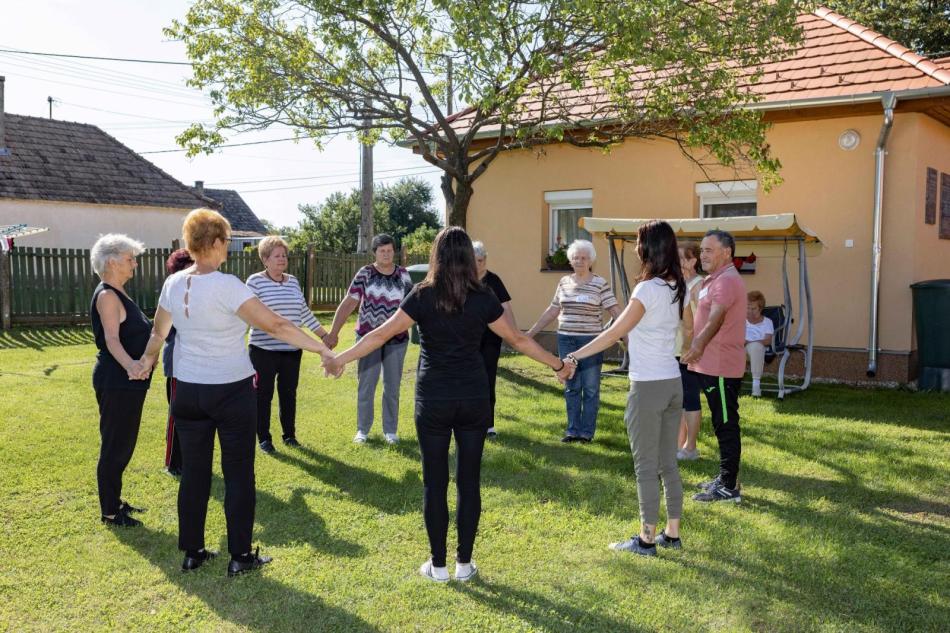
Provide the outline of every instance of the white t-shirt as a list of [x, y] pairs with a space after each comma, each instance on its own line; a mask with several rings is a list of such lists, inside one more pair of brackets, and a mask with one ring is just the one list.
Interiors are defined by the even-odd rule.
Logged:
[[671, 285], [661, 279], [655, 278], [637, 284], [633, 291], [632, 297], [640, 301], [645, 309], [645, 314], [628, 336], [628, 348], [630, 357], [629, 376], [631, 380], [642, 381], [666, 380], [680, 377], [679, 365], [675, 357], [675, 338], [680, 325], [679, 303], [674, 301], [675, 293]]
[[[199, 275], [182, 271], [172, 275], [165, 281], [159, 299], [159, 306], [171, 313], [176, 333], [173, 361], [173, 372], [176, 379], [184, 382], [202, 384], [225, 384], [239, 381], [254, 375], [255, 371], [250, 361], [245, 342], [247, 324], [235, 314], [242, 304], [256, 295], [235, 276], [218, 272]], [[187, 317], [185, 301], [186, 291], [188, 295]]]
[[765, 316], [759, 324], [753, 324], [746, 320], [746, 328], [745, 341], [760, 341], [769, 335], [774, 335], [774, 326], [772, 320]]

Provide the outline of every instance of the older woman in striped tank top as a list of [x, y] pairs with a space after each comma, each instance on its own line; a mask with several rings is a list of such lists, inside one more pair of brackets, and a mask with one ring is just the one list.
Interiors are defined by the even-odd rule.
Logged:
[[[560, 279], [550, 306], [527, 332], [528, 337], [533, 337], [556, 318], [558, 322], [557, 336], [559, 356], [563, 358], [587, 344], [603, 331], [603, 312], [615, 319], [622, 311], [606, 280], [591, 271], [597, 257], [592, 243], [586, 240], [576, 240], [570, 244], [567, 254], [574, 272]], [[598, 353], [584, 359], [571, 379], [566, 382], [564, 390], [568, 423], [562, 442], [590, 442], [594, 436], [599, 405], [600, 377], [604, 353]]]

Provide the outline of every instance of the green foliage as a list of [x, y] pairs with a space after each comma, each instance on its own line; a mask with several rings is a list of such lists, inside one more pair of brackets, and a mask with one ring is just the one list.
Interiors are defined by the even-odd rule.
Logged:
[[[399, 446], [387, 446], [375, 426], [367, 445], [355, 446], [357, 370], [351, 365], [339, 380], [324, 379], [317, 356], [304, 353], [297, 396], [297, 436], [304, 446], [294, 450], [277, 441], [277, 455], [257, 454], [254, 544], [275, 561], [255, 574], [229, 580], [221, 456], [216, 446], [206, 530], [207, 546], [222, 554], [195, 572], [181, 573], [176, 501], [180, 483], [162, 472], [168, 407], [160, 372], [152, 379], [133, 456], [123, 478], [123, 499], [146, 508], [141, 529], [109, 529], [100, 524], [94, 473], [99, 444], [96, 400], [89, 381], [96, 352], [88, 327], [0, 331], [0, 390], [3, 394], [3, 499], [0, 619], [5, 631], [267, 632], [377, 633], [381, 632], [622, 633], [645, 631], [872, 633], [946, 631], [950, 615], [947, 395], [817, 385], [786, 400], [741, 398], [743, 503], [706, 506], [684, 500], [682, 551], [661, 550], [653, 560], [609, 551], [606, 545], [635, 533], [638, 518], [635, 476], [623, 420], [628, 381], [603, 378], [596, 441], [582, 446], [558, 443], [564, 427], [564, 395], [550, 370], [520, 356], [502, 355], [497, 382], [497, 441], [486, 443], [482, 465], [482, 514], [474, 553], [480, 576], [468, 585], [430, 583], [415, 571], [429, 555], [422, 515], [423, 485], [413, 415], [418, 346], [410, 345], [401, 384]], [[697, 461], [679, 463], [686, 492], [718, 471], [717, 445], [705, 410]], [[353, 344], [353, 320], [341, 332], [340, 350]], [[456, 547], [454, 520], [449, 535], [450, 552]], [[333, 314], [316, 314], [325, 326]]]
[[[449, 223], [464, 225], [474, 184], [501, 151], [563, 141], [582, 147], [610, 147], [630, 137], [671, 139], [692, 159], [757, 171], [765, 188], [777, 181], [779, 164], [765, 142], [765, 125], [760, 114], [740, 108], [760, 98], [743, 88], [747, 71], [786, 54], [801, 36], [795, 17], [809, 3], [802, 0], [687, 2], [679, 0], [329, 0], [196, 0], [183, 20], [174, 22], [165, 34], [183, 40], [194, 65], [192, 85], [208, 90], [216, 106], [216, 123], [208, 128], [197, 124], [178, 137], [190, 152], [210, 151], [231, 132], [283, 124], [319, 144], [343, 130], [366, 142], [405, 141], [414, 145], [426, 161], [444, 170], [443, 189], [450, 207]], [[453, 60], [455, 94], [470, 106], [451, 125], [445, 108], [447, 60]], [[498, 142], [475, 146], [476, 138], [486, 133]]]
[[403, 243], [409, 255], [428, 256], [430, 252], [439, 228], [431, 226], [420, 226], [413, 232], [405, 236]]
[[[319, 205], [302, 204], [298, 207], [304, 217], [289, 236], [292, 249], [306, 249], [308, 244], [314, 243], [317, 251], [336, 253], [356, 253], [361, 212], [361, 194], [359, 189], [355, 188], [348, 193], [336, 192]], [[439, 217], [432, 207], [432, 191], [428, 183], [419, 179], [405, 178], [392, 185], [379, 185], [374, 194], [374, 233], [388, 233], [400, 244], [405, 236], [421, 228], [432, 227], [436, 230], [440, 225]]]
[[830, 0], [821, 4], [862, 25], [877, 31], [924, 56], [935, 57], [950, 55], [950, 0]]

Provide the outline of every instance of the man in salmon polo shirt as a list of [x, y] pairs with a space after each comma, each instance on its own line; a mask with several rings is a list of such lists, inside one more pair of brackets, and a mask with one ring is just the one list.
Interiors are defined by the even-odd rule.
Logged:
[[702, 240], [700, 258], [703, 269], [709, 274], [700, 287], [697, 312], [694, 318], [694, 336], [691, 346], [681, 361], [699, 375], [701, 387], [706, 396], [720, 450], [720, 472], [714, 479], [699, 485], [701, 492], [693, 496], [694, 500], [703, 502], [726, 501], [738, 503], [741, 499], [738, 477], [741, 452], [738, 399], [745, 368], [744, 340], [745, 336], [746, 291], [744, 282], [733, 264], [735, 240], [729, 232], [711, 229]]

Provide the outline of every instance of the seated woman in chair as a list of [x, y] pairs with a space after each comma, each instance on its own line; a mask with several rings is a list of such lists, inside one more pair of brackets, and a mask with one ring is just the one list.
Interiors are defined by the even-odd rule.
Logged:
[[752, 396], [757, 397], [761, 396], [761, 377], [764, 370], [765, 358], [767, 349], [772, 343], [774, 332], [774, 326], [771, 319], [762, 316], [766, 304], [764, 295], [758, 291], [750, 291], [747, 295], [747, 311], [745, 345], [752, 375]]

